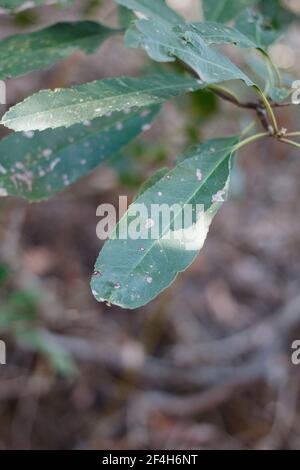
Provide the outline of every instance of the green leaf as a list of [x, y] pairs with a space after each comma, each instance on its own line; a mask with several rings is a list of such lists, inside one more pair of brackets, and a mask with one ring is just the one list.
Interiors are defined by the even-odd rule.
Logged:
[[10, 10], [14, 10], [18, 8], [32, 8], [36, 6], [40, 6], [42, 5], [54, 3], [58, 3], [67, 4], [72, 2], [74, 0], [32, 0], [28, 1], [24, 0], [0, 0], [0, 8], [4, 8]]
[[[235, 146], [238, 141], [237, 136], [212, 140], [189, 151], [180, 163], [142, 193], [129, 208], [104, 246], [95, 265], [95, 271], [90, 285], [97, 300], [109, 302], [125, 308], [137, 308], [147, 303], [155, 297], [173, 281], [178, 273], [186, 269], [193, 261], [204, 244], [212, 219], [226, 197], [232, 156]], [[191, 204], [193, 209], [198, 209], [197, 204], [203, 204], [204, 211], [199, 221], [197, 210], [193, 211], [193, 225], [186, 226], [183, 232], [177, 231], [178, 238], [171, 236], [186, 208]], [[166, 204], [170, 208], [174, 208], [171, 219], [165, 218], [156, 213], [156, 218], [153, 214], [153, 207], [161, 207]], [[141, 229], [141, 238], [126, 237], [127, 229], [133, 223]], [[150, 225], [158, 228], [157, 237], [148, 237], [149, 220], [153, 223]], [[185, 237], [190, 229], [195, 230], [193, 241], [187, 241]]]
[[181, 75], [162, 74], [160, 75], [137, 78], [122, 77], [91, 82], [68, 89], [45, 90], [33, 95], [10, 109], [3, 117], [1, 123], [9, 128], [19, 131], [41, 130], [70, 125], [99, 117], [111, 112], [128, 110], [134, 107], [143, 107], [159, 103], [183, 93], [197, 90], [201, 86], [197, 80], [185, 77]]
[[183, 22], [182, 18], [178, 15], [170, 8], [166, 4], [165, 0], [115, 0], [116, 3], [141, 14], [145, 17], [149, 19], [153, 19], [159, 23], [171, 24], [175, 25], [179, 23]]
[[280, 78], [281, 86], [279, 86], [277, 77], [274, 70], [269, 67], [267, 61], [257, 57], [249, 56], [247, 59], [247, 63], [257, 76], [261, 78], [264, 83], [265, 94], [275, 102], [282, 102], [290, 96], [292, 92], [292, 84], [296, 79], [290, 75], [286, 73], [280, 73]]
[[49, 130], [38, 133], [29, 132], [24, 134], [14, 134], [0, 141], [1, 164], [0, 169], [0, 195], [13, 195], [23, 197], [31, 201], [39, 200], [47, 198], [62, 190], [89, 173], [100, 164], [117, 153], [140, 133], [148, 128], [150, 124], [157, 114], [159, 107], [155, 105], [150, 108], [130, 113], [115, 113], [111, 116], [99, 118], [81, 125], [76, 125], [67, 129]]
[[[250, 56], [246, 58], [248, 66], [254, 71], [256, 75], [266, 81], [266, 77], [268, 76], [268, 65], [267, 61], [260, 58], [256, 56]], [[280, 71], [281, 81], [285, 86], [290, 88], [296, 79], [295, 77], [285, 72]], [[272, 69], [272, 77], [268, 77], [272, 86], [276, 83], [276, 77]]]
[[260, 57], [256, 55], [250, 55], [246, 57], [246, 62], [249, 67], [256, 77], [261, 79], [264, 86], [266, 90], [271, 86], [275, 86], [277, 78], [274, 69], [270, 67], [270, 63], [266, 59], [266, 57]]
[[[14, 9], [26, 3], [26, 1], [24, 0], [0, 0], [0, 7], [3, 8], [10, 9]], [[30, 2], [33, 6], [45, 4], [46, 2], [46, 0], [34, 0]]]
[[276, 41], [281, 37], [282, 33], [271, 28], [262, 15], [255, 13], [249, 9], [247, 9], [237, 18], [235, 23], [235, 27], [239, 30], [259, 47], [262, 48], [269, 46]]
[[290, 89], [282, 87], [270, 87], [268, 90], [268, 96], [275, 102], [281, 102], [287, 99], [291, 95], [292, 91], [292, 89]]
[[8, 280], [11, 273], [11, 268], [5, 264], [3, 263], [1, 263], [0, 266], [0, 286]]
[[137, 31], [135, 33], [131, 30], [126, 37], [126, 45], [130, 47], [142, 46], [153, 59], [159, 61], [172, 61], [176, 58], [182, 61], [197, 73], [202, 81], [204, 86], [210, 84], [235, 79], [242, 79], [249, 87], [254, 84], [246, 75], [225, 56], [208, 46], [198, 33], [189, 33], [187, 38], [178, 31], [178, 27], [172, 28], [162, 25], [159, 28], [155, 22], [146, 20], [141, 20], [136, 22]]
[[256, 4], [260, 0], [202, 0], [203, 6], [203, 11], [205, 20], [210, 21], [214, 21], [223, 23], [229, 21], [233, 19], [241, 13], [245, 8]]
[[153, 37], [151, 32], [151, 37], [136, 28], [138, 24], [140, 29], [141, 27], [140, 22], [136, 22], [135, 24], [132, 24], [125, 34], [125, 43], [126, 47], [131, 48], [144, 48], [151, 59], [152, 59], [158, 62], [174, 62], [176, 57], [173, 54], [174, 51], [170, 52], [170, 47], [163, 44], [160, 39]]
[[188, 23], [183, 25], [177, 26], [174, 30], [182, 34], [185, 40], [192, 43], [195, 36], [197, 36], [204, 40], [207, 45], [218, 44], [234, 44], [243, 48], [256, 48], [260, 47], [260, 44], [254, 40], [246, 36], [240, 30], [215, 22], [206, 22], [202, 23]]
[[270, 23], [274, 28], [281, 30], [286, 30], [292, 22], [300, 20], [300, 16], [290, 10], [286, 7], [288, 2], [283, 2], [279, 0], [260, 0], [259, 5], [260, 10], [263, 15]]
[[16, 331], [16, 340], [22, 345], [42, 354], [50, 363], [54, 369], [64, 377], [74, 377], [78, 371], [75, 363], [71, 355], [61, 347], [54, 336], [52, 336], [50, 332], [28, 326], [28, 327]]
[[0, 79], [4, 79], [23, 75], [37, 69], [47, 68], [62, 59], [69, 56], [77, 50], [81, 50], [87, 54], [92, 54], [109, 37], [119, 32], [98, 23], [90, 21], [77, 21], [79, 22], [59, 23], [38, 31], [9, 37], [0, 42]]
[[135, 16], [134, 13], [127, 8], [120, 5], [118, 8], [118, 17], [120, 26], [124, 28], [128, 28], [133, 21], [135, 20]]
[[34, 291], [16, 290], [11, 292], [8, 296], [7, 301], [3, 299], [0, 310], [0, 325], [1, 329], [9, 329], [13, 324], [22, 323], [26, 323], [35, 319], [37, 315], [38, 311], [39, 299], [39, 293]]
[[168, 174], [169, 170], [167, 167], [164, 167], [159, 169], [154, 173], [141, 185], [138, 193], [135, 199], [135, 200], [140, 197], [143, 193], [149, 189], [166, 175]]

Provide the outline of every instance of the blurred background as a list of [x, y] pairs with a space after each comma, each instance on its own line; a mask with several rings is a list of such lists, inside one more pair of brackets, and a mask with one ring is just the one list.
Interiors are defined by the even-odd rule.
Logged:
[[[166, 104], [152, 128], [115, 158], [66, 191], [49, 201], [31, 205], [17, 198], [0, 198], [0, 337], [7, 345], [7, 364], [0, 367], [0, 449], [300, 449], [300, 367], [291, 363], [291, 343], [300, 337], [300, 156], [298, 150], [267, 139], [242, 150], [235, 166], [230, 199], [216, 217], [204, 249], [190, 268], [166, 291], [143, 309], [128, 311], [96, 303], [90, 291], [89, 281], [101, 244], [96, 235], [96, 207], [104, 201], [117, 204], [119, 193], [134, 197], [140, 184], [159, 167], [172, 164], [187, 146], [214, 136], [232, 135], [247, 125], [251, 116], [207, 92], [201, 91]], [[48, 70], [8, 81], [8, 105], [1, 107], [1, 112], [41, 88], [65, 87], [101, 78], [154, 72], [164, 66], [150, 62], [142, 51], [125, 49], [120, 35], [108, 40], [95, 55], [87, 57], [79, 52]], [[90, 19], [114, 26], [126, 20], [111, 0], [82, 0], [67, 8], [42, 7], [12, 15], [0, 14], [0, 38], [64, 20]], [[299, 26], [294, 25], [272, 50], [273, 59], [285, 71], [300, 79]], [[201, 6], [199, 0], [169, 0], [169, 4], [188, 19], [201, 20]], [[291, 130], [300, 130], [299, 110], [294, 106], [276, 111], [281, 125]], [[238, 65], [245, 67], [248, 56], [231, 46], [227, 51]], [[300, 12], [299, 0], [291, 5]], [[3, 127], [0, 136], [7, 135]]]

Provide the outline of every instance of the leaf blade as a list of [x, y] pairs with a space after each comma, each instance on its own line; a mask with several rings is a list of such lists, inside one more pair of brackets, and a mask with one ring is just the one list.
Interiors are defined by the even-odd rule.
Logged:
[[22, 9], [32, 8], [36, 6], [40, 6], [49, 4], [58, 3], [67, 4], [72, 2], [74, 0], [32, 0], [29, 2], [25, 0], [0, 0], [0, 8], [2, 8], [10, 10], [14, 10], [18, 11]]
[[83, 125], [76, 125], [67, 129], [49, 130], [40, 133], [14, 134], [0, 141], [1, 164], [0, 169], [0, 196], [15, 196], [22, 197], [30, 201], [37, 201], [48, 198], [61, 191], [91, 172], [98, 166], [116, 154], [149, 126], [159, 111], [159, 106], [155, 105], [151, 108], [130, 114], [116, 113], [109, 117], [98, 118], [92, 122], [87, 122]]
[[17, 131], [44, 130], [48, 128], [67, 127], [74, 124], [99, 117], [111, 112], [127, 110], [134, 107], [143, 107], [161, 103], [180, 94], [190, 91], [195, 91], [201, 87], [197, 80], [177, 75], [170, 74], [135, 78], [124, 77], [95, 81], [67, 89], [60, 89], [53, 91], [45, 90], [33, 95], [10, 109], [3, 117], [1, 123], [7, 127]]
[[205, 42], [208, 46], [214, 44], [235, 44], [240, 47], [247, 48], [254, 48], [259, 47], [257, 43], [251, 39], [245, 36], [242, 32], [237, 29], [215, 22], [206, 22], [202, 23], [188, 23], [176, 27], [176, 31], [180, 32], [185, 35], [186, 40], [192, 41], [193, 34], [198, 34]]
[[136, 12], [141, 13], [144, 17], [155, 20], [160, 23], [171, 24], [177, 24], [183, 22], [182, 18], [178, 15], [170, 8], [166, 4], [165, 0], [115, 0], [116, 3]]
[[214, 21], [218, 22], [225, 23], [233, 19], [247, 7], [257, 4], [259, 0], [202, 0], [203, 6], [203, 11], [205, 20], [210, 21]]
[[[223, 202], [215, 196], [225, 193], [224, 188], [228, 185], [231, 157], [238, 137], [215, 139], [200, 146], [188, 153], [183, 161], [139, 195], [120, 222], [111, 237], [105, 244], [95, 264], [95, 272], [92, 278], [91, 287], [94, 295], [98, 301], [106, 301], [125, 308], [136, 308], [145, 304], [154, 298], [174, 280], [178, 273], [186, 269], [196, 257], [204, 242], [212, 219]], [[131, 220], [131, 215], [139, 205], [146, 206], [148, 215], [152, 204], [165, 204], [172, 206], [181, 202], [181, 209], [174, 218], [181, 217], [185, 204], [204, 204], [205, 220], [197, 239], [196, 244], [189, 250], [186, 245], [182, 246], [180, 242], [171, 243], [165, 236], [172, 228], [169, 222], [161, 226], [158, 239], [121, 239], [117, 237], [117, 233], [124, 233]], [[145, 214], [138, 217], [139, 223], [143, 226], [147, 220]]]
[[76, 22], [66, 22], [58, 23], [46, 28], [31, 33], [21, 34], [9, 37], [0, 41], [0, 79], [2, 80], [27, 74], [38, 69], [44, 69], [69, 56], [79, 49], [87, 54], [93, 54], [99, 46], [108, 38], [113, 35], [119, 33], [119, 30], [115, 30], [98, 23], [90, 21], [78, 21]]
[[235, 23], [235, 28], [243, 33], [243, 34], [257, 45], [256, 47], [265, 49], [266, 48], [279, 39], [283, 35], [280, 31], [273, 29], [267, 25], [263, 16], [259, 14], [255, 13], [249, 9], [247, 9], [237, 17]]
[[243, 80], [249, 86], [254, 86], [253, 82], [234, 64], [225, 56], [207, 45], [203, 39], [197, 34], [190, 33], [187, 39], [184, 34], [180, 34], [181, 26], [171, 28], [162, 25], [158, 28], [155, 22], [148, 20], [140, 20], [135, 23], [137, 29], [134, 35], [131, 28], [129, 35], [126, 36], [126, 45], [130, 47], [144, 47], [152, 59], [159, 61], [172, 61], [176, 58], [182, 61], [198, 74], [204, 85], [235, 79]]

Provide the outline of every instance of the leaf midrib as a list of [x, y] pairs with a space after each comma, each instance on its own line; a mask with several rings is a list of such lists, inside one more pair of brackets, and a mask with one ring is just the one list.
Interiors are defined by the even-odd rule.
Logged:
[[[54, 108], [49, 108], [46, 110], [33, 113], [28, 116], [37, 118], [46, 115], [50, 112], [58, 111], [66, 108], [70, 109], [71, 108], [78, 107], [79, 109], [92, 103], [102, 103], [115, 97], [129, 96], [133, 96], [137, 94], [145, 93], [149, 91], [154, 93], [157, 90], [162, 90], [172, 88], [174, 89], [183, 87], [185, 85], [181, 84], [174, 85], [170, 85], [158, 86], [150, 89], [148, 88], [144, 90], [137, 90], [137, 91], [114, 95], [95, 100], [88, 100], [82, 103], [76, 103], [62, 106], [58, 106]], [[1, 123], [4, 125], [18, 120], [18, 119], [27, 117], [29, 113], [20, 116], [5, 120], [2, 119]], [[33, 97], [46, 92], [46, 89], [30, 97], [14, 107], [14, 110], [21, 106], [33, 98]], [[158, 103], [165, 100], [163, 97], [155, 97], [155, 101], [152, 103]], [[143, 107], [148, 105], [142, 105], [138, 107]], [[54, 91], [51, 91], [51, 94], [54, 94]], [[63, 90], [68, 92], [68, 89]], [[187, 89], [189, 87], [186, 85]], [[56, 97], [58, 94], [56, 92]], [[147, 93], [146, 96], [149, 94]], [[98, 82], [101, 83], [101, 81]], [[118, 111], [118, 109], [115, 110]], [[101, 115], [98, 116], [101, 117]]]
[[[218, 68], [222, 71], [233, 73], [231, 69], [210, 60], [209, 60], [201, 55], [197, 55], [193, 50], [192, 52], [189, 48], [183, 49], [181, 47], [168, 44], [166, 45], [163, 41], [159, 41], [148, 37], [144, 34], [146, 33], [141, 32], [143, 35], [145, 40], [149, 42], [149, 40], [155, 44], [169, 49], [171, 54], [176, 57], [175, 53], [172, 53], [172, 49], [188, 55], [192, 58], [197, 60], [197, 61], [201, 60], [201, 61], [214, 67]], [[244, 79], [248, 78], [244, 74], [239, 68], [226, 57], [219, 56], [223, 60], [225, 59], [237, 70], [239, 71], [241, 75], [240, 77], [244, 77]], [[206, 45], [208, 50], [210, 50], [208, 45]], [[206, 42], [203, 40], [204, 44]], [[217, 51], [212, 51], [215, 53]]]
[[[235, 34], [237, 35], [237, 39], [239, 38], [249, 44], [249, 48], [251, 47], [256, 48], [260, 46], [254, 42], [244, 34], [242, 32], [235, 28], [231, 28], [229, 33], [228, 31], [227, 34]], [[226, 31], [209, 31], [208, 35], [209, 34], [211, 34], [211, 37], [215, 38], [219, 38], [221, 39], [226, 35]], [[197, 26], [197, 24], [195, 24], [195, 30], [191, 29], [191, 32], [195, 32], [200, 35], [200, 36], [202, 40], [206, 41], [205, 40], [201, 35], [203, 34]], [[235, 44], [233, 39], [229, 39], [227, 40], [231, 43]], [[213, 24], [219, 24], [215, 22], [210, 22], [213, 23], [211, 26], [213, 29]]]

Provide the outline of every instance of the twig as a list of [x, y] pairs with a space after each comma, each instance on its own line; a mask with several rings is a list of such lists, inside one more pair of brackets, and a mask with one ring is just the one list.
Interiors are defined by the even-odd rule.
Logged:
[[288, 144], [297, 148], [300, 148], [300, 143], [295, 142], [295, 141], [283, 138], [280, 138], [279, 141], [284, 143]]
[[231, 361], [258, 348], [266, 348], [277, 338], [285, 339], [293, 328], [300, 324], [300, 295], [291, 300], [277, 312], [261, 323], [225, 339], [211, 341], [207, 343], [199, 344], [192, 347], [177, 347], [171, 350], [171, 356], [182, 366], [195, 364], [205, 361], [216, 363]]

